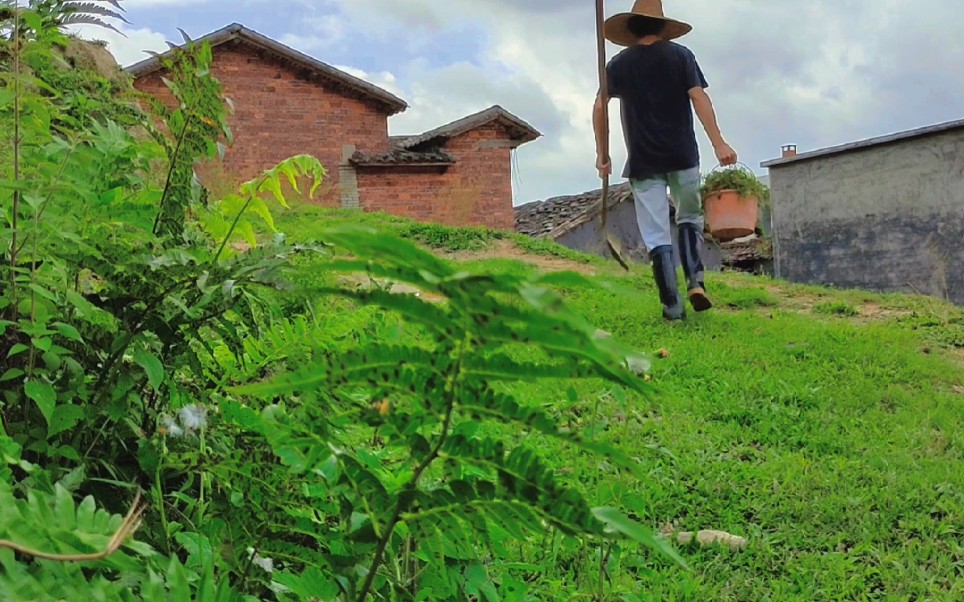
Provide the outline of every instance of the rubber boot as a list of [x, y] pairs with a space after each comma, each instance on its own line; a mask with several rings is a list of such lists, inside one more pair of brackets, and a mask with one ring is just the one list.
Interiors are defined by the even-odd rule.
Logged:
[[704, 282], [704, 265], [701, 258], [704, 241], [702, 229], [697, 224], [685, 223], [679, 225], [679, 243], [681, 251], [681, 260], [686, 280], [687, 295], [692, 306], [696, 312], [705, 312], [714, 306], [706, 293]]
[[666, 320], [673, 321], [682, 320], [685, 316], [685, 305], [678, 288], [677, 274], [672, 245], [666, 245], [654, 249], [650, 254], [653, 266], [654, 278], [658, 287], [661, 301], [663, 306], [663, 316]]

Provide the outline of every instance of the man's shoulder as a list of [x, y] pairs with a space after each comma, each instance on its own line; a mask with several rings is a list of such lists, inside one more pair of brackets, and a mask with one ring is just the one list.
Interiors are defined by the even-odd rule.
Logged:
[[668, 47], [672, 49], [672, 51], [685, 56], [695, 56], [693, 52], [687, 47], [681, 44], [674, 41], [668, 41]]
[[625, 61], [628, 55], [632, 53], [633, 47], [626, 47], [612, 57], [609, 64], [615, 65]]

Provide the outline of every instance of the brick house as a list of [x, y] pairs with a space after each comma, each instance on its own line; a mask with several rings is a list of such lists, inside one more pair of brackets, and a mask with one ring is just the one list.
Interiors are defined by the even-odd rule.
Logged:
[[[297, 51], [241, 25], [233, 24], [197, 40], [210, 43], [214, 53], [213, 71], [236, 108], [231, 121], [235, 142], [218, 168], [230, 181], [244, 182], [289, 156], [306, 153], [317, 157], [328, 170], [328, 181], [318, 201], [327, 206], [386, 212], [415, 219], [455, 225], [479, 225], [510, 230], [514, 224], [511, 153], [516, 148], [539, 137], [539, 131], [498, 105], [419, 135], [389, 136], [388, 118], [409, 108], [406, 102], [387, 91]], [[167, 100], [171, 96], [162, 82], [163, 67], [156, 56], [127, 67], [137, 89]]]

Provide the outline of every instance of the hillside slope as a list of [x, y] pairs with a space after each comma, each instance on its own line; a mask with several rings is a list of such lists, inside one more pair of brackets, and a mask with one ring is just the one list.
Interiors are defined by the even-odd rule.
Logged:
[[[634, 399], [602, 385], [512, 386], [517, 396], [541, 404], [568, 419], [572, 427], [616, 445], [645, 464], [650, 480], [641, 482], [564, 448], [545, 450], [560, 471], [590, 490], [594, 502], [621, 506], [653, 529], [684, 530], [717, 529], [749, 538], [746, 552], [686, 548], [690, 569], [679, 569], [627, 550], [614, 550], [609, 559], [607, 591], [613, 600], [952, 600], [964, 598], [964, 532], [964, 428], [964, 311], [933, 299], [797, 286], [735, 274], [712, 274], [707, 282], [719, 309], [675, 325], [663, 324], [648, 269], [640, 266], [627, 275], [611, 264], [544, 243], [483, 231], [424, 226], [389, 217], [302, 209], [283, 218], [280, 227], [295, 239], [311, 239], [317, 228], [341, 221], [362, 222], [420, 241], [472, 270], [574, 269], [621, 290], [586, 285], [563, 291], [570, 305], [616, 337], [653, 353], [656, 394], [652, 400]], [[520, 574], [539, 585], [537, 599], [569, 599], [578, 592], [595, 591], [599, 563], [579, 548], [553, 538], [542, 547], [520, 551]]]

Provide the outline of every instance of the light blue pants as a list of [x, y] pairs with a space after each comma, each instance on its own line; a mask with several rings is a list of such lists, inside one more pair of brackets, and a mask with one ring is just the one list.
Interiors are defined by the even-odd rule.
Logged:
[[668, 187], [676, 208], [676, 224], [691, 223], [697, 225], [702, 233], [704, 223], [704, 219], [700, 189], [700, 171], [698, 166], [691, 169], [663, 174], [640, 180], [630, 180], [633, 192], [639, 229], [646, 249], [650, 252], [659, 247], [673, 244], [672, 239], [669, 206], [671, 200], [667, 194]]

